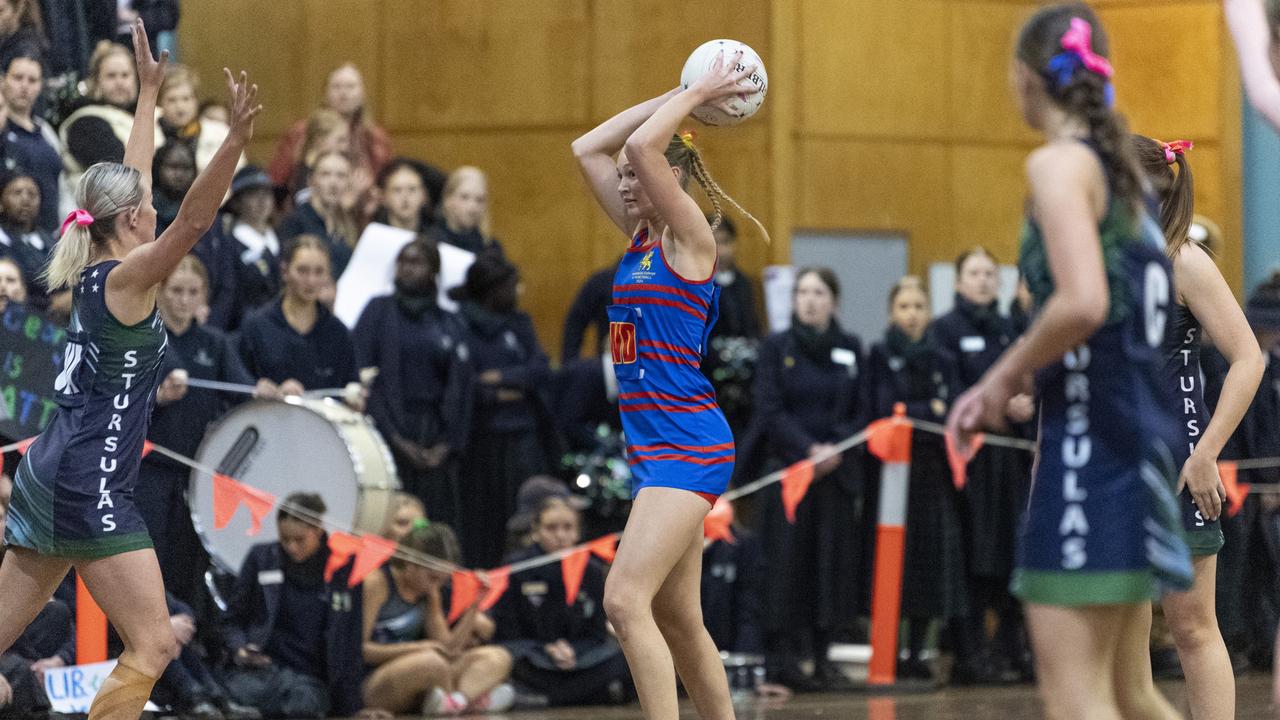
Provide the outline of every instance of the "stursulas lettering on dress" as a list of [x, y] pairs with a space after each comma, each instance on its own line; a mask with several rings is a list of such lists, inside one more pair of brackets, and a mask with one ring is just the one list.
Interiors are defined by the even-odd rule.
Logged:
[[[108, 435], [104, 440], [103, 454], [100, 458], [99, 469], [105, 474], [100, 477], [98, 510], [113, 509], [114, 505], [108, 485], [109, 476], [117, 470], [118, 462], [119, 435]], [[113, 397], [113, 409], [123, 411], [129, 407], [130, 400], [129, 391], [136, 373], [121, 373], [124, 384], [124, 389]], [[110, 533], [117, 529], [114, 519], [114, 513], [106, 513], [99, 516], [104, 532]], [[112, 415], [107, 427], [107, 431], [122, 432], [122, 415], [117, 412]], [[124, 368], [135, 368], [138, 364], [136, 349], [124, 352]]]
[[[1196, 384], [1199, 368], [1191, 364], [1192, 349], [1185, 347], [1179, 351], [1182, 357], [1182, 372], [1178, 377], [1179, 389], [1183, 395], [1183, 410], [1186, 420], [1188, 456], [1194, 452], [1196, 444], [1196, 438], [1202, 433], [1198, 425], [1198, 412], [1195, 401]], [[1195, 342], [1195, 336], [1197, 328], [1187, 328], [1184, 338], [1184, 346], [1192, 346]], [[1196, 527], [1203, 527], [1206, 522], [1198, 507], [1195, 511], [1195, 521]]]
[[1062, 486], [1064, 509], [1059, 525], [1059, 532], [1062, 538], [1062, 567], [1070, 571], [1084, 567], [1087, 561], [1086, 539], [1089, 533], [1089, 524], [1082, 505], [1087, 498], [1087, 490], [1079, 486], [1079, 470], [1087, 466], [1091, 457], [1091, 446], [1089, 414], [1090, 389], [1088, 376], [1084, 372], [1089, 366], [1091, 358], [1088, 346], [1083, 345], [1065, 355], [1064, 364], [1068, 372], [1065, 380], [1066, 414], [1067, 424], [1062, 446], [1064, 473]]

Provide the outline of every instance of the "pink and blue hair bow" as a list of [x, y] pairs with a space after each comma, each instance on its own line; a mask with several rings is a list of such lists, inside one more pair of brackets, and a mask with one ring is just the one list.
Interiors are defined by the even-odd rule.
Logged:
[[[1106, 58], [1094, 52], [1092, 48], [1092, 27], [1086, 20], [1077, 17], [1071, 19], [1069, 28], [1060, 41], [1063, 51], [1052, 57], [1049, 63], [1048, 69], [1059, 88], [1067, 86], [1071, 81], [1076, 71], [1082, 67], [1108, 80], [1114, 75], [1113, 67]], [[1106, 101], [1109, 106], [1114, 104], [1114, 86], [1109, 82], [1105, 85]]]

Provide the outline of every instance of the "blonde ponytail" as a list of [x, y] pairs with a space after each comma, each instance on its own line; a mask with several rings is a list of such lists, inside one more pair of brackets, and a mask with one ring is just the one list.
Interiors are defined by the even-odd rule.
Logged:
[[713, 211], [712, 230], [718, 228], [723, 217], [722, 202], [726, 202], [739, 213], [749, 219], [761, 232], [766, 242], [771, 243], [771, 237], [762, 223], [722, 189], [711, 175], [704, 162], [700, 152], [693, 143], [694, 135], [692, 131], [685, 131], [673, 136], [665, 152], [665, 157], [670, 165], [681, 169], [681, 187], [687, 189], [687, 180], [691, 177], [697, 182], [712, 203]]
[[77, 209], [68, 218], [48, 264], [40, 275], [50, 292], [73, 286], [92, 259], [94, 246], [108, 241], [114, 234], [114, 217], [138, 206], [142, 203], [141, 175], [136, 169], [117, 163], [105, 162], [92, 165], [80, 179], [75, 193]]

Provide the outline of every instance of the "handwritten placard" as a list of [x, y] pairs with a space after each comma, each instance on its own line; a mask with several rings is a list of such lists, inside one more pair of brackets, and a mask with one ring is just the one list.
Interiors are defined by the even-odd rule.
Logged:
[[0, 436], [12, 439], [23, 439], [39, 433], [47, 426], [56, 408], [54, 382], [61, 369], [67, 334], [64, 328], [27, 307], [11, 302], [0, 318]]
[[[115, 668], [116, 660], [106, 662], [46, 669], [45, 674], [45, 690], [52, 707], [53, 712], [67, 714], [87, 714], [94, 698], [103, 683]], [[158, 711], [158, 707], [148, 701], [145, 710]]]

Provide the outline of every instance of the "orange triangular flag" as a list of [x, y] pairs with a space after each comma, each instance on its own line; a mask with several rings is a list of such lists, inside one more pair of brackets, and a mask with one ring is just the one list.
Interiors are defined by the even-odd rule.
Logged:
[[242, 483], [237, 483], [241, 497], [241, 501], [248, 507], [251, 514], [252, 526], [246, 533], [251, 536], [257, 535], [261, 530], [263, 520], [275, 506], [276, 498], [273, 494]]
[[37, 436], [34, 436], [18, 442], [16, 449], [21, 455], [25, 455], [30, 447], [35, 441]]
[[736, 542], [731, 529], [731, 525], [734, 519], [734, 511], [732, 502], [723, 497], [719, 497], [712, 509], [704, 518], [704, 538], [714, 541], [721, 540], [731, 544]]
[[366, 576], [379, 568], [393, 556], [397, 548], [397, 543], [378, 536], [364, 533], [360, 538], [360, 546], [356, 553], [355, 563], [348, 581], [348, 587], [354, 587], [361, 583]]
[[449, 623], [453, 623], [475, 604], [476, 598], [481, 588], [479, 580], [473, 571], [455, 571], [451, 578], [452, 589], [449, 615], [447, 619]]
[[359, 549], [361, 545], [361, 539], [355, 536], [341, 531], [335, 531], [329, 534], [328, 544], [330, 555], [326, 564], [324, 576], [326, 583], [331, 582], [335, 572], [349, 562], [351, 558]]
[[619, 537], [617, 533], [612, 533], [590, 541], [587, 545], [588, 550], [606, 563], [612, 563], [616, 555], [616, 551]]
[[783, 472], [781, 480], [781, 495], [787, 520], [793, 525], [796, 521], [795, 516], [796, 508], [806, 495], [814, 476], [814, 467], [812, 462], [808, 460], [801, 460], [786, 468]]
[[562, 568], [562, 577], [565, 587], [565, 597], [567, 605], [571, 606], [575, 604], [590, 555], [586, 547], [580, 547], [562, 558], [561, 562]]
[[948, 460], [953, 477], [953, 483], [957, 490], [963, 490], [967, 483], [967, 464], [977, 453], [985, 442], [985, 433], [979, 433], [971, 436], [967, 447], [959, 447], [958, 442], [949, 431], [944, 436]]
[[143, 449], [142, 447], [141, 457], [145, 458], [153, 451], [154, 447], [154, 443], [148, 440], [144, 440]]
[[1219, 475], [1224, 487], [1227, 496], [1229, 517], [1235, 517], [1243, 509], [1243, 505], [1251, 489], [1251, 484], [1238, 482], [1238, 467], [1235, 461], [1220, 461], [1218, 465]]
[[912, 427], [909, 420], [905, 417], [905, 406], [899, 402], [895, 407], [893, 417], [874, 421], [868, 427], [868, 450], [883, 462], [898, 463], [906, 463], [910, 461]]
[[488, 587], [479, 605], [480, 611], [486, 611], [490, 609], [498, 602], [509, 586], [510, 572], [509, 565], [487, 571], [487, 576], [489, 583]]
[[240, 484], [228, 476], [218, 473], [214, 473], [213, 481], [214, 528], [219, 530], [225, 528], [239, 506], [241, 497], [237, 487]]

